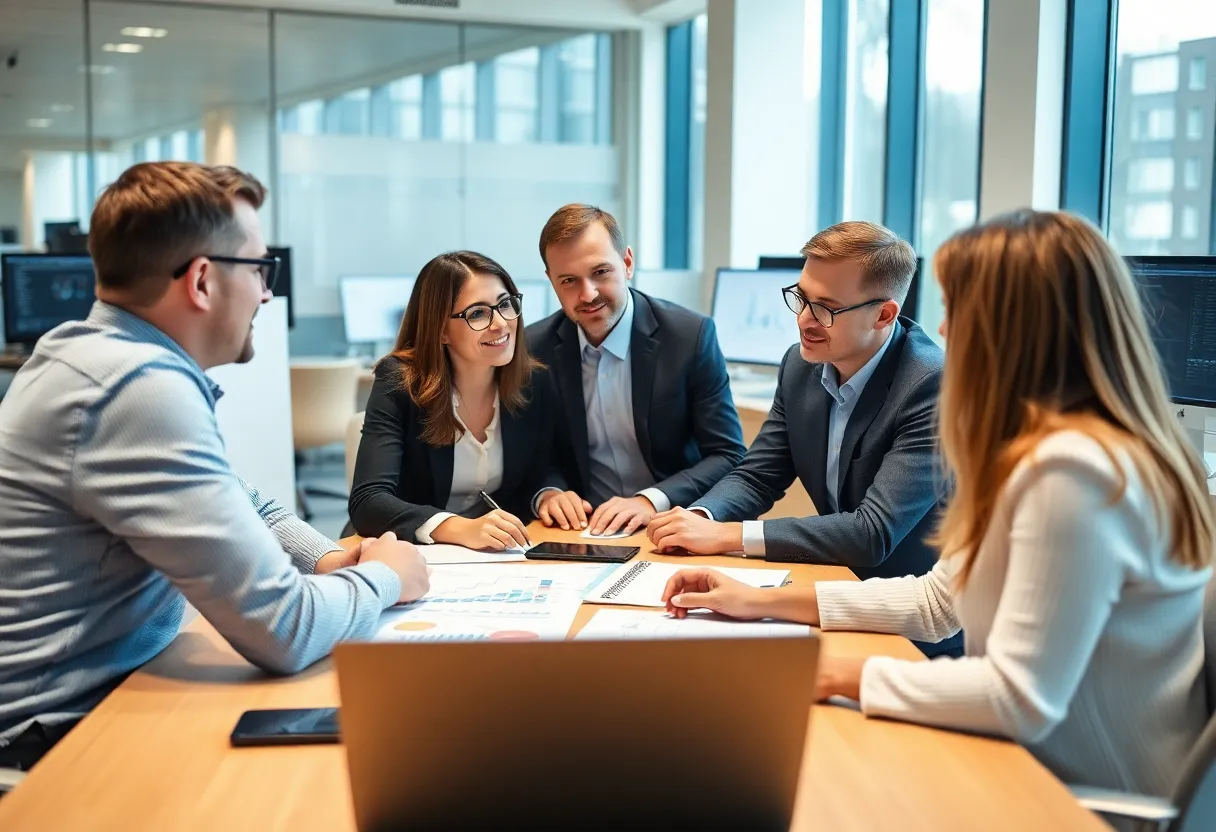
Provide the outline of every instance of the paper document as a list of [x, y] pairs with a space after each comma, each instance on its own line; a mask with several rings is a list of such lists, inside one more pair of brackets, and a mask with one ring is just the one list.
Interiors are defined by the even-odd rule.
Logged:
[[664, 612], [608, 609], [598, 611], [588, 624], [577, 634], [576, 640], [662, 639], [681, 638], [780, 637], [797, 637], [810, 635], [810, 626], [766, 620], [745, 622], [733, 620], [707, 612], [695, 612], [682, 619], [678, 619]]
[[597, 564], [539, 565], [489, 564], [440, 565], [433, 568], [428, 593], [416, 602], [391, 609], [382, 614], [375, 641], [397, 641], [563, 639], [568, 631], [580, 606], [583, 595], [609, 567]]
[[[632, 561], [620, 565], [600, 580], [592, 589], [584, 600], [589, 603], [596, 603], [662, 607], [662, 593], [669, 579], [677, 572], [687, 567], [683, 565], [646, 561]], [[754, 587], [777, 587], [782, 585], [789, 575], [789, 570], [750, 568], [715, 568], [721, 573]]]
[[630, 537], [637, 533], [627, 533], [622, 530], [612, 534], [594, 534], [588, 529], [582, 532], [579, 536], [581, 538], [595, 540], [612, 540]]
[[417, 547], [427, 563], [432, 565], [443, 564], [495, 563], [521, 562], [526, 560], [525, 549], [514, 547], [500, 551], [486, 550], [477, 550], [450, 544], [424, 544]]

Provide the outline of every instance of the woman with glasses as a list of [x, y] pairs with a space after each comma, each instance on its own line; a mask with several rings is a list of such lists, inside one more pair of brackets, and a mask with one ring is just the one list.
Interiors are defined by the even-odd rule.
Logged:
[[358, 534], [375, 537], [392, 530], [401, 538], [424, 543], [447, 543], [496, 550], [529, 545], [525, 530], [531, 500], [543, 484], [552, 432], [549, 385], [543, 382], [541, 365], [529, 356], [521, 323], [522, 298], [509, 274], [494, 260], [469, 250], [441, 254], [425, 265], [416, 280], [393, 352], [379, 362], [367, 407], [349, 505], [352, 523]]
[[955, 234], [934, 257], [947, 313], [941, 332], [948, 339], [938, 427], [953, 490], [936, 538], [943, 556], [926, 576], [755, 591], [710, 570], [687, 570], [674, 576], [663, 596], [676, 616], [701, 606], [740, 618], [789, 618], [830, 629], [890, 632], [933, 642], [964, 630], [966, 657], [928, 662], [830, 657], [821, 664], [818, 694], [856, 698], [865, 714], [1006, 737], [1021, 742], [1064, 781], [1162, 796], [1173, 793], [1184, 762], [1207, 723], [1202, 616], [1216, 526], [1202, 462], [1171, 411], [1162, 371], [1135, 284], [1126, 266], [1097, 229], [1073, 215], [1024, 210]]

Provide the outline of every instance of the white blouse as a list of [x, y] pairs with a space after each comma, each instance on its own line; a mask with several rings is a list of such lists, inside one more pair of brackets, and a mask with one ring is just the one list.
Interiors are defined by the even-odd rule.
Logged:
[[1211, 569], [1191, 570], [1171, 560], [1167, 532], [1160, 528], [1152, 503], [1129, 458], [1119, 458], [1128, 486], [1113, 503], [1119, 473], [1099, 444], [1081, 432], [1061, 432], [1046, 438], [1012, 475], [999, 496], [991, 524], [963, 590], [953, 586], [956, 561], [945, 558], [925, 577], [816, 584], [823, 629], [892, 632], [923, 641], [938, 641], [963, 629], [966, 656], [915, 662], [877, 656], [866, 661], [861, 678], [861, 708], [866, 714], [1003, 736], [1022, 743], [1063, 781], [1165, 796], [1174, 789], [1184, 759], [1204, 728], [1207, 716], [1203, 678], [1202, 605]]
[[[478, 492], [492, 493], [501, 487], [503, 478], [503, 451], [500, 435], [500, 402], [496, 394], [492, 419], [486, 429], [486, 442], [479, 441], [467, 427], [459, 415], [459, 396], [454, 392], [452, 406], [456, 421], [463, 430], [453, 447], [453, 468], [451, 488], [444, 511], [437, 513], [416, 531], [417, 542], [428, 544], [433, 543], [432, 532], [447, 518], [461, 514], [482, 501]], [[491, 510], [487, 504], [485, 511]]]

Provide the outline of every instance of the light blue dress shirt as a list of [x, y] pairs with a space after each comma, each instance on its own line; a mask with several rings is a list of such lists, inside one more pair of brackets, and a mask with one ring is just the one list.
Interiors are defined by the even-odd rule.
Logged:
[[64, 324], [42, 338], [0, 405], [0, 746], [37, 721], [49, 726], [81, 717], [127, 674], [162, 651], [176, 635], [188, 600], [246, 659], [270, 671], [294, 672], [325, 656], [341, 640], [371, 637], [382, 610], [394, 604], [402, 589], [397, 575], [386, 564], [369, 562], [321, 576], [307, 574], [332, 543], [306, 531], [290, 513], [246, 487], [230, 469], [214, 415], [219, 390], [178, 344], [151, 324], [115, 306], [97, 302], [87, 320]]
[[[837, 491], [840, 467], [840, 456], [846, 428], [861, 395], [891, 343], [890, 333], [895, 329], [890, 326], [886, 339], [874, 356], [843, 385], [839, 383], [839, 374], [833, 365], [825, 363], [822, 378], [823, 387], [832, 397], [834, 402], [829, 413], [825, 481], [829, 502], [830, 513], [839, 512]], [[762, 520], [742, 522], [743, 552], [750, 555], [764, 555], [765, 549]]]
[[632, 296], [627, 294], [627, 305], [622, 317], [598, 348], [589, 343], [581, 328], [577, 328], [580, 347], [584, 403], [586, 412], [589, 456], [590, 494], [584, 496], [596, 505], [614, 496], [629, 495], [645, 496], [659, 512], [670, 509], [670, 501], [662, 491], [654, 487], [654, 480], [639, 447], [633, 413], [631, 364], [629, 358], [634, 310]]

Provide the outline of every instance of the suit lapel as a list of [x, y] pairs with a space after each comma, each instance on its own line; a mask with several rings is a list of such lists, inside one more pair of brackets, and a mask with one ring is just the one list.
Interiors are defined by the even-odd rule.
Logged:
[[454, 445], [447, 445], [436, 447], [428, 445], [427, 450], [430, 460], [430, 464], [433, 481], [434, 506], [442, 509], [446, 506], [451, 493], [454, 462]]
[[842, 444], [838, 470], [837, 495], [841, 493], [858, 442], [868, 429], [886, 402], [903, 347], [905, 331], [897, 321], [890, 337], [892, 341], [878, 366], [863, 390], [846, 426]]
[[555, 371], [567, 427], [575, 455], [581, 482], [590, 483], [589, 466], [589, 445], [582, 380], [582, 363], [579, 343], [574, 324], [567, 320], [562, 323], [558, 330], [559, 341], [555, 348], [556, 366]]
[[644, 296], [634, 292], [633, 297], [635, 308], [630, 347], [630, 362], [632, 406], [636, 436], [643, 459], [653, 471], [649, 430], [649, 418], [658, 361], [659, 341], [654, 335], [659, 327], [648, 302]]
[[828, 498], [829, 494], [826, 482], [826, 465], [830, 410], [834, 402], [822, 384], [823, 364], [807, 380], [806, 389], [800, 394], [805, 404], [805, 422], [790, 418], [793, 414], [787, 412], [786, 428], [792, 436], [805, 430], [810, 442], [809, 454], [810, 478], [803, 483], [817, 510], [825, 514], [830, 504]]
[[527, 463], [527, 458], [531, 451], [531, 443], [526, 435], [525, 424], [514, 416], [500, 404], [500, 434], [499, 439], [502, 443], [503, 453], [503, 474], [501, 490], [504, 494], [513, 493], [517, 487], [517, 482], [524, 474]]

